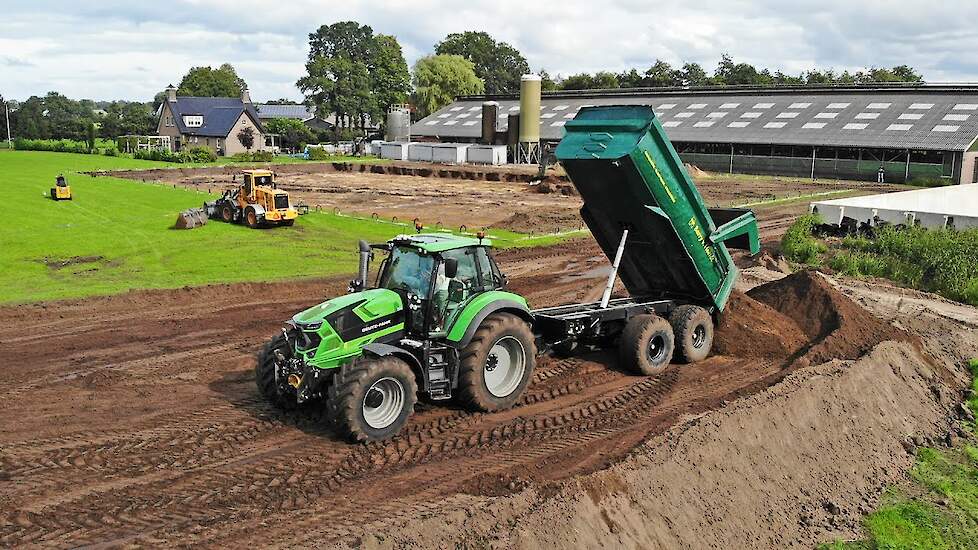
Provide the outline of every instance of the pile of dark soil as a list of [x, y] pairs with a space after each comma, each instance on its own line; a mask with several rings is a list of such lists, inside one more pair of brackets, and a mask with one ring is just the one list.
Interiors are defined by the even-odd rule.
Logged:
[[738, 291], [733, 291], [724, 312], [720, 317], [715, 334], [713, 353], [728, 356], [754, 358], [773, 358], [786, 359], [795, 354], [807, 344], [809, 339], [791, 318], [769, 306]]
[[553, 233], [578, 229], [583, 225], [580, 217], [576, 211], [558, 208], [548, 209], [534, 208], [536, 209], [521, 209], [516, 211], [509, 217], [493, 226], [523, 233], [537, 234], [542, 233]]
[[856, 359], [869, 351], [879, 343], [887, 340], [910, 341], [911, 337], [904, 332], [878, 319], [837, 290], [815, 271], [802, 271], [779, 280], [756, 287], [746, 293], [749, 297], [764, 303], [792, 319], [797, 327], [805, 334], [810, 342], [804, 357], [814, 364], [834, 359]]

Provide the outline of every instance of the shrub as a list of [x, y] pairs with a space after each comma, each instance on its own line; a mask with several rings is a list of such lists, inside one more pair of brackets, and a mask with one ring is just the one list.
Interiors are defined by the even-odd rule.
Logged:
[[917, 227], [903, 228], [886, 226], [878, 229], [874, 239], [858, 238], [847, 238], [842, 241], [843, 251], [830, 261], [830, 267], [848, 275], [885, 277], [906, 285], [941, 294], [948, 298], [978, 305], [978, 228], [964, 231], [944, 230], [928, 230]]
[[821, 255], [827, 251], [827, 246], [813, 237], [814, 232], [816, 227], [821, 224], [821, 220], [817, 215], [809, 214], [799, 218], [786, 232], [781, 241], [781, 249], [785, 257], [794, 262], [809, 265], [817, 265], [821, 263]]
[[308, 156], [309, 160], [329, 160], [332, 156], [322, 148], [318, 147], [313, 147], [308, 149]]
[[269, 151], [257, 151], [253, 153], [237, 153], [230, 157], [227, 157], [233, 162], [271, 162], [275, 156]]
[[202, 163], [213, 162], [217, 160], [217, 155], [210, 148], [199, 146], [195, 146], [181, 153], [182, 161], [186, 163]]
[[53, 152], [62, 152], [82, 154], [92, 154], [95, 150], [89, 147], [87, 143], [68, 140], [34, 140], [22, 138], [16, 138], [13, 143], [15, 149], [20, 150], [46, 151]]
[[114, 147], [108, 147], [104, 149], [103, 155], [111, 157], [115, 157], [119, 155], [119, 150]]
[[919, 176], [910, 180], [907, 184], [920, 187], [940, 187], [954, 184], [953, 180], [949, 178], [945, 178], [938, 176]]

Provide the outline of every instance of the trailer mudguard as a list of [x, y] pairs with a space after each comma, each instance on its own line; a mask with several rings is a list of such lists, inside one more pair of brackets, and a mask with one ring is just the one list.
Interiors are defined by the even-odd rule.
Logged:
[[458, 347], [464, 347], [469, 343], [483, 321], [491, 314], [497, 312], [505, 312], [513, 314], [532, 324], [533, 318], [526, 301], [523, 297], [513, 293], [502, 291], [489, 291], [478, 295], [465, 304], [460, 312], [456, 315], [446, 338], [449, 344]]

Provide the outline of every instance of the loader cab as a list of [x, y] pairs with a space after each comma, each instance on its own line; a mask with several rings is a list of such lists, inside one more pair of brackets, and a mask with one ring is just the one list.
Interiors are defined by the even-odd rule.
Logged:
[[487, 291], [503, 289], [505, 281], [489, 251], [490, 244], [484, 240], [437, 235], [418, 235], [405, 238], [399, 237], [388, 243], [389, 255], [383, 261], [378, 272], [376, 287], [391, 289], [403, 295], [407, 312], [407, 330], [417, 336], [428, 337], [445, 336], [465, 305], [475, 297]]

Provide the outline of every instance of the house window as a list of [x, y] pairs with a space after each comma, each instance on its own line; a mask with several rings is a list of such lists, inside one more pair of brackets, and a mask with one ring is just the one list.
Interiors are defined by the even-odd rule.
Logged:
[[165, 126], [170, 127], [174, 126], [173, 118], [171, 115], [167, 115], [166, 117]]
[[199, 127], [203, 126], [203, 115], [183, 115], [184, 124], [188, 127]]

